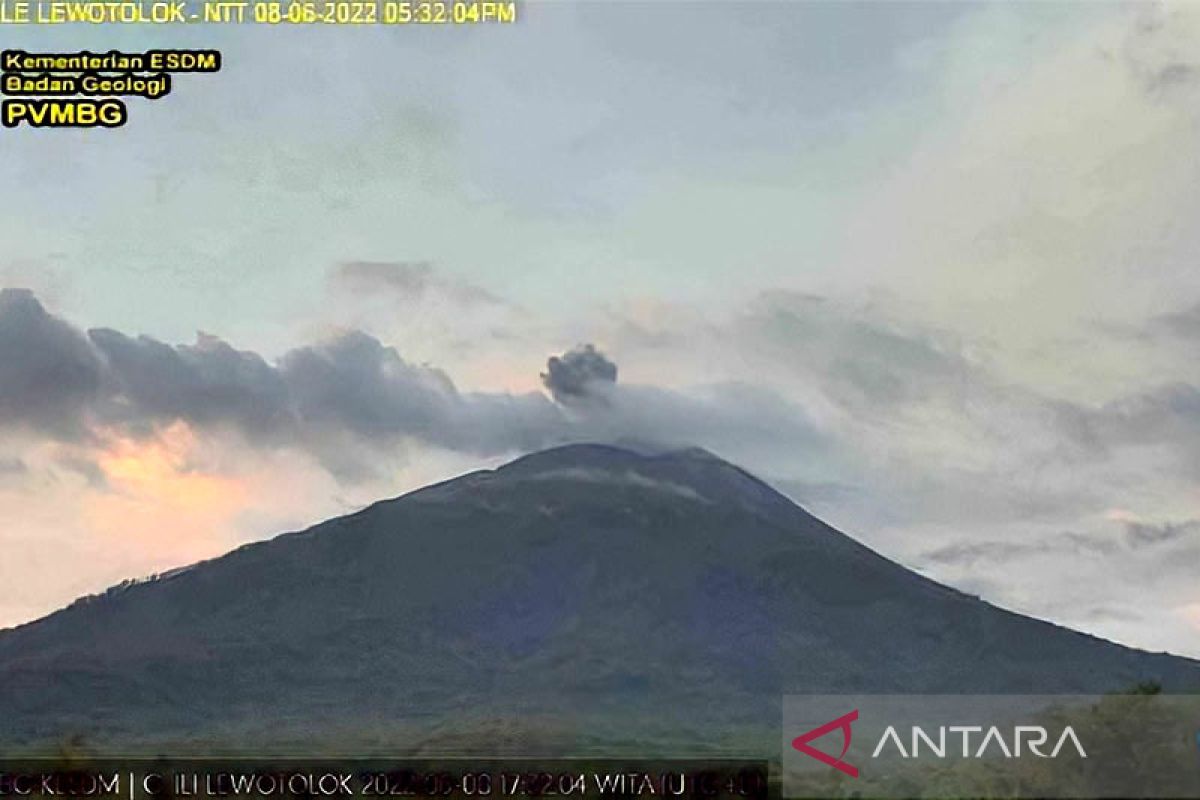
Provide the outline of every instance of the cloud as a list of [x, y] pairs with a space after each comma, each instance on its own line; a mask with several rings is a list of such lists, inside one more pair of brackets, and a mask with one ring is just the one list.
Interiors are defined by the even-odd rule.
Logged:
[[311, 425], [334, 425], [368, 438], [423, 431], [435, 436], [446, 427], [448, 408], [456, 399], [453, 386], [448, 377], [433, 369], [409, 365], [393, 350], [365, 333], [352, 331], [320, 344], [293, 349], [282, 357], [278, 369], [289, 390], [297, 416]]
[[18, 457], [12, 457], [0, 456], [0, 487], [10, 484], [17, 484], [29, 474], [29, 467], [23, 459]]
[[1178, 338], [1190, 340], [1200, 338], [1200, 303], [1181, 310], [1156, 316], [1150, 323], [1150, 332], [1162, 332]]
[[0, 423], [24, 426], [58, 435], [80, 435], [84, 428], [83, 413], [97, 397], [101, 387], [102, 365], [98, 355], [81, 333], [63, 321], [48, 314], [31, 292], [24, 290], [0, 289]]
[[1200, 474], [1200, 388], [1185, 382], [1172, 382], [1147, 389], [1130, 392], [1098, 407], [1079, 407], [1078, 413], [1090, 431], [1107, 447], [1143, 447], [1159, 445], [1175, 454], [1176, 461], [1190, 474]]
[[345, 431], [361, 442], [392, 444], [407, 437], [456, 451], [488, 455], [535, 449], [568, 438], [568, 425], [558, 408], [541, 394], [460, 393], [446, 374], [431, 367], [408, 364], [398, 353], [367, 334], [355, 330], [319, 344], [294, 349], [282, 357], [277, 368], [288, 390], [296, 419], [304, 432]]
[[794, 464], [799, 460], [820, 465], [822, 472], [838, 469], [836, 447], [803, 408], [769, 388], [738, 381], [694, 387], [685, 393], [643, 385], [614, 386], [604, 395], [605, 403], [570, 404], [565, 407], [586, 440], [637, 443], [670, 447], [703, 446], [737, 462], [767, 464], [776, 459]]
[[[766, 388], [733, 382], [679, 391], [616, 384], [617, 366], [590, 344], [550, 358], [543, 379], [550, 393], [462, 392], [442, 369], [407, 362], [396, 350], [363, 331], [353, 330], [288, 350], [273, 363], [254, 352], [237, 349], [213, 335], [199, 334], [193, 345], [171, 345], [146, 336], [133, 337], [105, 327], [84, 334], [46, 311], [30, 292], [9, 292], [0, 305], [0, 352], [13, 354], [0, 365], [6, 380], [0, 384], [0, 423], [34, 424], [63, 441], [109, 436], [150, 438], [179, 421], [198, 431], [235, 432], [247, 443], [266, 450], [288, 448], [307, 452], [342, 480], [355, 481], [370, 477], [411, 444], [486, 457], [527, 452], [571, 441], [643, 441], [675, 445], [703, 445], [726, 451], [786, 443], [800, 448], [820, 440], [802, 408], [785, 401]], [[578, 402], [604, 392], [605, 403]]]
[[[748, 310], [734, 322], [734, 333], [741, 342], [773, 360], [773, 369], [811, 378], [834, 403], [854, 411], [869, 408], [899, 412], [903, 407], [935, 399], [952, 401], [962, 396], [965, 386], [981, 377], [978, 369], [962, 351], [962, 341], [924, 326], [901, 323], [877, 305], [859, 307], [827, 297], [791, 291], [772, 290], [759, 293]], [[774, 376], [763, 374], [764, 382]]]
[[1053, 553], [1077, 556], [1086, 555], [1109, 555], [1116, 551], [1116, 544], [1110, 539], [1070, 532], [1065, 532], [1037, 541], [1000, 541], [994, 540], [957, 542], [928, 551], [923, 558], [935, 564], [972, 567], [981, 562], [1000, 564], [1022, 559], [1043, 557]]
[[22, 459], [15, 457], [0, 457], [0, 476], [7, 475], [19, 475], [24, 474], [28, 471], [28, 467]]
[[1145, 616], [1129, 608], [1106, 606], [1102, 605], [1084, 609], [1079, 613], [1080, 617], [1094, 623], [1108, 623], [1112, 622], [1129, 623], [1144, 623]]
[[82, 454], [68, 452], [60, 455], [53, 462], [56, 467], [83, 478], [89, 487], [99, 490], [105, 490], [111, 487], [102, 465], [92, 458]]
[[502, 387], [510, 391], [527, 392], [539, 389], [536, 370], [529, 368], [546, 356], [545, 341], [559, 341], [559, 331], [538, 330], [537, 315], [480, 285], [426, 261], [350, 261], [337, 264], [326, 272], [326, 289], [320, 314], [324, 330], [360, 330], [399, 348], [410, 362], [431, 363], [454, 373], [457, 385], [475, 388]]
[[93, 329], [87, 336], [105, 360], [106, 397], [101, 409], [108, 420], [130, 423], [163, 422], [180, 419], [203, 425], [222, 424], [233, 425], [252, 437], [267, 436], [290, 423], [289, 390], [285, 376], [255, 353], [238, 351], [216, 337], [199, 333], [195, 344], [171, 346], [145, 336], [133, 338], [111, 329]]
[[1130, 520], [1126, 520], [1125, 525], [1126, 540], [1132, 548], [1151, 547], [1195, 538], [1200, 532], [1200, 520], [1188, 520], [1183, 522], [1154, 524]]
[[448, 376], [433, 368], [408, 364], [396, 351], [363, 332], [348, 331], [321, 342], [292, 349], [272, 364], [256, 353], [236, 349], [214, 336], [200, 334], [193, 345], [170, 345], [146, 336], [132, 337], [111, 329], [92, 329], [86, 336], [45, 310], [31, 293], [7, 290], [0, 297], [0, 422], [33, 425], [64, 440], [76, 439], [94, 428], [113, 428], [129, 434], [146, 434], [180, 420], [198, 428], [234, 429], [248, 441], [262, 445], [301, 447], [324, 458], [348, 443], [368, 453], [411, 439], [459, 451], [488, 455], [540, 446], [565, 435], [563, 416], [544, 395], [479, 395], [459, 393]]
[[1131, 73], [1149, 96], [1158, 99], [1167, 99], [1180, 92], [1200, 85], [1200, 61], [1194, 57], [1194, 40], [1200, 33], [1200, 24], [1193, 13], [1164, 4], [1149, 4], [1144, 8], [1138, 9], [1135, 22], [1124, 45], [1123, 54]]
[[539, 448], [568, 437], [566, 421], [556, 406], [542, 394], [460, 393], [445, 372], [405, 361], [397, 351], [362, 331], [348, 331], [320, 342], [291, 349], [272, 365], [253, 352], [239, 351], [212, 336], [201, 335], [195, 345], [168, 345], [146, 337], [132, 338], [108, 329], [89, 333], [94, 345], [105, 356], [107, 393], [96, 406], [99, 418], [131, 430], [181, 420], [197, 427], [234, 428], [253, 444], [305, 448], [340, 476], [351, 480], [366, 476], [381, 454], [413, 442], [484, 456]]
[[467, 282], [440, 276], [429, 262], [392, 262], [354, 261], [340, 264], [330, 272], [329, 281], [333, 287], [353, 293], [369, 295], [385, 291], [404, 300], [420, 301], [432, 295], [439, 295], [464, 306], [485, 305], [504, 305], [504, 301], [488, 290]]
[[1200, 72], [1195, 64], [1176, 62], [1161, 66], [1155, 71], [1146, 75], [1144, 79], [1148, 90], [1155, 94], [1161, 94], [1182, 87], [1194, 86], [1200, 76]]
[[604, 387], [615, 384], [617, 380], [617, 366], [607, 358], [590, 343], [575, 348], [559, 356], [553, 356], [548, 360], [546, 373], [541, 375], [543, 383], [557, 401], [567, 403], [590, 396], [595, 396], [598, 391], [602, 392]]

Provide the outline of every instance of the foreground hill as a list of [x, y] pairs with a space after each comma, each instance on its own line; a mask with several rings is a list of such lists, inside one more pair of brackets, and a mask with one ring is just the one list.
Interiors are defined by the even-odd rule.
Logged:
[[1200, 662], [1141, 652], [1006, 611], [907, 571], [821, 522], [749, 474], [701, 450], [650, 456], [612, 447], [579, 445], [527, 456], [494, 471], [472, 473], [151, 581], [114, 590], [0, 636], [0, 744], [52, 745], [82, 736], [94, 747], [113, 749], [198, 742], [227, 747], [440, 750], [567, 752], [646, 748], [685, 753], [727, 749], [771, 755], [778, 749], [780, 695], [825, 692], [1097, 692], [1154, 680], [1169, 689], [1200, 688]]

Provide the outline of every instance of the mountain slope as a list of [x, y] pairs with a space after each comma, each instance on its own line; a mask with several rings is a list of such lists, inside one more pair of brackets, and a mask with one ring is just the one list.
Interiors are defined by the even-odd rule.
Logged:
[[187, 742], [289, 746], [571, 750], [645, 746], [681, 751], [714, 748], [770, 751], [776, 745], [781, 694], [832, 692], [1085, 692], [1114, 690], [1152, 679], [1171, 689], [1200, 688], [1200, 662], [1133, 650], [1008, 612], [908, 572], [819, 521], [747, 473], [701, 450], [649, 456], [611, 447], [578, 445], [527, 456], [497, 470], [473, 473], [152, 581], [91, 598], [30, 625], [0, 633], [0, 741], [53, 743], [81, 733], [100, 746]]

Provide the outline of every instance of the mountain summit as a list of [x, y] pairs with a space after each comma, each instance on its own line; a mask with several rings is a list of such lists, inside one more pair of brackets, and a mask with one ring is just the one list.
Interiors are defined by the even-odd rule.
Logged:
[[387, 748], [391, 751], [624, 750], [775, 752], [781, 695], [795, 693], [1042, 693], [1115, 691], [1151, 679], [1170, 689], [1200, 688], [1200, 662], [1141, 652], [1009, 612], [910, 572], [826, 525], [747, 472], [699, 449], [650, 455], [611, 446], [573, 445], [526, 456], [495, 470], [476, 472], [145, 582], [112, 590], [20, 628], [0, 632], [0, 743], [46, 746], [80, 735], [99, 748], [205, 743], [211, 746]]

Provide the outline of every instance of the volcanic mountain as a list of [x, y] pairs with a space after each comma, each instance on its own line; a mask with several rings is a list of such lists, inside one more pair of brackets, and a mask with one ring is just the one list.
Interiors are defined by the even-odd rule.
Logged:
[[702, 450], [649, 455], [610, 446], [573, 445], [526, 456], [493, 471], [475, 472], [167, 575], [90, 597], [39, 621], [0, 633], [0, 745], [42, 747], [81, 737], [99, 749], [203, 744], [210, 747], [386, 749], [390, 752], [473, 751], [645, 751], [776, 753], [781, 696], [790, 693], [1041, 693], [1117, 691], [1151, 679], [1170, 689], [1200, 689], [1200, 662], [1131, 649], [1004, 610], [905, 570], [823, 523], [752, 475]]

